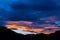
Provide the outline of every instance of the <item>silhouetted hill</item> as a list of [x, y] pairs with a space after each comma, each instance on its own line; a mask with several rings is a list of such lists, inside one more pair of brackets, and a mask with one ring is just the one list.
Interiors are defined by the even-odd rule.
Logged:
[[4, 27], [0, 26], [0, 36], [1, 38], [5, 38], [5, 37], [10, 39], [14, 38], [13, 39], [17, 38], [21, 37], [20, 38], [24, 36], [21, 34], [17, 34], [14, 32]]
[[48, 39], [53, 39], [54, 40], [58, 38], [56, 37], [60, 38], [60, 31], [58, 31], [55, 33], [49, 35], [41, 34], [33, 35], [35, 34], [30, 35], [26, 35], [18, 34], [4, 27], [0, 26], [0, 37], [4, 39], [5, 39], [6, 36], [6, 40], [8, 37], [9, 39], [7, 40], [12, 39], [14, 40], [15, 39], [19, 40], [17, 39], [21, 39], [28, 40], [26, 39], [30, 40], [34, 39], [33, 40], [41, 39], [45, 40], [46, 39], [50, 40]]

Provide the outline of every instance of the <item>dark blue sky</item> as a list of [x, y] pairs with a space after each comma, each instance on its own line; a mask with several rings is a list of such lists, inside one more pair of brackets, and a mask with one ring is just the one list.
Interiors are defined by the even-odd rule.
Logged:
[[0, 20], [14, 20], [14, 21], [18, 20], [16, 21], [21, 20], [33, 21], [37, 21], [38, 19], [38, 18], [42, 17], [55, 16], [53, 15], [60, 17], [60, 0], [0, 0]]

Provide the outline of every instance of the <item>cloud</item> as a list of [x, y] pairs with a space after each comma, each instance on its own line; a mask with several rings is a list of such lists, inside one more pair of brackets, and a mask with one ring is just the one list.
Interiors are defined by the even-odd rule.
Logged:
[[56, 31], [60, 30], [60, 27], [58, 25], [50, 23], [51, 24], [42, 23], [44, 24], [37, 24], [37, 22], [33, 22], [25, 21], [6, 21], [6, 23], [5, 27], [12, 30], [13, 31], [20, 34], [20, 33], [24, 35], [31, 34], [36, 34], [40, 33], [47, 34], [55, 33]]
[[[12, 0], [6, 1], [8, 0], [2, 0], [4, 1], [1, 0], [0, 6], [1, 4], [0, 9], [1, 7], [0, 11], [2, 12], [0, 12], [2, 15], [0, 16], [5, 16], [3, 17], [9, 20], [15, 20], [13, 21], [19, 20], [23, 20], [32, 21], [36, 21], [39, 20], [37, 19], [41, 17], [54, 16], [52, 15], [59, 16], [60, 18], [59, 12], [60, 14], [60, 9], [58, 5], [57, 7], [57, 2], [52, 1], [54, 0], [47, 1], [49, 0], [22, 0], [24, 1], [20, 0]], [[1, 9], [2, 9], [2, 10], [1, 11]]]

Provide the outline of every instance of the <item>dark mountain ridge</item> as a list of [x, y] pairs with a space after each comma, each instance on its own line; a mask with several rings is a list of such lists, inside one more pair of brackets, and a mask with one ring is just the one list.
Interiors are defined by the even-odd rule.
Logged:
[[30, 35], [26, 35], [18, 34], [4, 27], [0, 26], [0, 36], [1, 38], [5, 38], [5, 36], [7, 40], [7, 38], [12, 39], [18, 39], [16, 40], [21, 39], [28, 39], [32, 40], [33, 38], [33, 40], [42, 39], [54, 39], [52, 40], [57, 39], [57, 36], [59, 39], [60, 35], [60, 31], [55, 31], [57, 32], [49, 35], [41, 34], [33, 35], [35, 34]]

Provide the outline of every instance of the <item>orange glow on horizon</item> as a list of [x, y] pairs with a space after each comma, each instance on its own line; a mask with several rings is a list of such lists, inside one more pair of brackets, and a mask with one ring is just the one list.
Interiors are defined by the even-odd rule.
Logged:
[[[60, 28], [55, 26], [55, 25], [50, 26], [46, 26], [42, 28], [31, 28], [23, 24], [23, 25], [17, 25], [20, 23], [21, 24], [20, 21], [15, 21], [17, 22], [13, 21], [10, 21], [9, 23], [9, 20], [5, 26], [9, 29], [14, 28], [18, 29], [16, 28], [20, 28], [24, 31], [30, 31], [38, 33], [49, 34], [53, 33], [59, 29], [60, 31]], [[22, 23], [29, 24], [30, 24], [31, 26], [32, 22], [24, 22]], [[54, 29], [50, 31], [48, 30], [44, 30], [47, 29], [49, 28]]]

